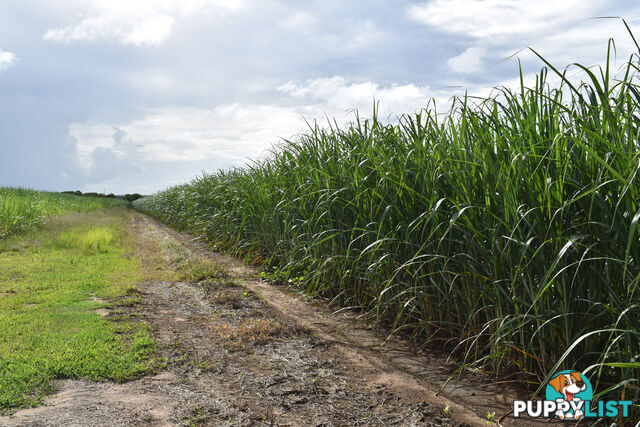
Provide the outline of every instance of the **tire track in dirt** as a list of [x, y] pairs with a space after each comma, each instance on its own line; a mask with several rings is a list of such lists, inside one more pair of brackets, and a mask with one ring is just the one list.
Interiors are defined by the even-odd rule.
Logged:
[[233, 277], [239, 279], [242, 286], [256, 293], [288, 324], [298, 325], [311, 330], [313, 334], [332, 344], [339, 359], [349, 361], [348, 370], [361, 381], [363, 387], [372, 390], [384, 389], [413, 402], [420, 400], [441, 409], [449, 405], [449, 411], [458, 422], [487, 426], [486, 413], [495, 412], [495, 420], [506, 414], [503, 425], [534, 426], [553, 424], [551, 420], [516, 419], [508, 416], [512, 400], [529, 398], [524, 391], [508, 384], [495, 384], [495, 379], [485, 378], [458, 381], [452, 371], [452, 364], [447, 362], [445, 355], [416, 349], [410, 342], [397, 338], [387, 339], [387, 335], [378, 331], [368, 323], [359, 320], [356, 314], [344, 311], [339, 314], [331, 313], [302, 294], [290, 288], [274, 286], [258, 279], [258, 271], [234, 258], [214, 252], [187, 234], [178, 232], [146, 216], [146, 221], [161, 229], [161, 233], [171, 236], [185, 247], [196, 251], [201, 255], [212, 259]]

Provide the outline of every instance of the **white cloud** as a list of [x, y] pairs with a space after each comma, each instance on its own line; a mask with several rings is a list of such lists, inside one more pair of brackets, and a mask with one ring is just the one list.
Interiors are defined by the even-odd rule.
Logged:
[[14, 65], [17, 59], [15, 55], [11, 52], [5, 51], [0, 50], [0, 71], [3, 71]]
[[101, 39], [116, 40], [124, 44], [145, 45], [160, 45], [170, 36], [175, 19], [166, 15], [157, 15], [144, 18], [140, 20], [126, 20], [119, 22], [101, 15], [85, 18], [79, 25], [47, 30], [44, 36], [45, 40], [60, 42], [67, 42], [80, 40], [91, 41]]
[[470, 47], [460, 54], [447, 60], [448, 66], [454, 71], [460, 73], [474, 73], [483, 70], [484, 66], [483, 58], [487, 52], [485, 48], [479, 47]]
[[69, 135], [76, 140], [76, 151], [78, 164], [88, 173], [96, 167], [94, 153], [104, 150], [109, 150], [116, 156], [129, 159], [138, 164], [147, 162], [195, 161], [205, 159], [225, 159], [228, 165], [239, 164], [247, 157], [256, 158], [278, 140], [278, 136], [289, 137], [303, 130], [304, 122], [298, 113], [294, 109], [271, 105], [247, 105], [232, 104], [211, 110], [191, 107], [176, 107], [157, 109], [149, 112], [146, 116], [127, 122], [114, 124], [96, 123], [74, 123], [69, 126]]
[[79, 4], [84, 11], [80, 22], [68, 26], [49, 29], [42, 37], [46, 40], [59, 42], [108, 40], [137, 46], [148, 45], [160, 45], [170, 37], [174, 25], [178, 19], [200, 13], [216, 13], [223, 14], [236, 11], [242, 7], [242, 0], [112, 0], [108, 1], [98, 0], [90, 0]]
[[315, 102], [318, 108], [325, 109], [329, 115], [344, 116], [344, 112], [355, 108], [362, 112], [371, 111], [374, 99], [380, 102], [380, 113], [384, 116], [392, 114], [399, 115], [403, 113], [412, 112], [424, 106], [430, 98], [438, 94], [431, 92], [428, 86], [420, 87], [413, 84], [384, 86], [372, 82], [350, 83], [340, 76], [335, 76], [330, 78], [313, 79], [303, 83], [290, 81], [280, 86], [277, 90], [299, 98], [307, 98], [310, 102]]
[[371, 113], [374, 98], [380, 102], [380, 118], [385, 119], [392, 113], [398, 114], [414, 111], [425, 106], [430, 95], [429, 87], [419, 87], [412, 84], [383, 86], [372, 82], [351, 83], [339, 76], [317, 79], [301, 83], [291, 81], [277, 88], [289, 96], [300, 105], [258, 104], [230, 104], [210, 109], [190, 107], [170, 107], [151, 110], [143, 116], [134, 120], [116, 123], [84, 122], [69, 125], [69, 136], [75, 147], [76, 162], [86, 176], [105, 176], [100, 156], [108, 154], [109, 164], [130, 168], [143, 166], [147, 162], [189, 162], [214, 159], [229, 166], [242, 164], [247, 158], [256, 159], [282, 138], [288, 139], [308, 130], [306, 121], [319, 120], [322, 125], [326, 116], [335, 117], [339, 125], [355, 119], [350, 110], [357, 107], [365, 118]]
[[[614, 38], [617, 49], [618, 65], [629, 58], [636, 50], [626, 29], [620, 19], [588, 19], [604, 15], [628, 14], [632, 16], [637, 12], [632, 9], [616, 10], [607, 0], [597, 0], [586, 2], [579, 0], [539, 0], [534, 7], [531, 2], [516, 0], [434, 0], [428, 3], [410, 6], [407, 11], [410, 18], [443, 32], [463, 36], [469, 41], [464, 52], [447, 60], [449, 68], [461, 74], [485, 70], [491, 73], [498, 70], [500, 60], [511, 57], [514, 53], [525, 62], [525, 72], [530, 72], [532, 64], [537, 72], [545, 64], [526, 47], [533, 48], [554, 66], [562, 70], [568, 65], [575, 62], [588, 66], [605, 64], [608, 39]], [[512, 69], [518, 65], [511, 61], [501, 66]], [[630, 20], [632, 27], [638, 22]]]
[[600, 0], [585, 2], [581, 0], [538, 0], [533, 8], [530, 1], [512, 0], [434, 0], [425, 4], [418, 4], [410, 6], [408, 11], [411, 18], [450, 33], [467, 35], [480, 38], [502, 36], [527, 33], [544, 34], [542, 32], [560, 28], [569, 22], [574, 22], [592, 15], [604, 1]]
[[135, 25], [127, 32], [123, 33], [123, 39], [125, 43], [137, 45], [149, 44], [154, 45], [160, 45], [170, 36], [173, 25], [176, 21], [173, 17], [165, 15], [157, 15], [146, 18]]

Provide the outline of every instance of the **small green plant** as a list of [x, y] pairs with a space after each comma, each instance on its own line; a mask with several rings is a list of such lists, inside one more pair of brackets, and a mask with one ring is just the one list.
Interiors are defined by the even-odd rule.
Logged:
[[188, 426], [194, 426], [192, 427], [206, 425], [207, 421], [209, 417], [206, 411], [198, 405], [194, 405], [191, 411], [190, 415], [185, 420]]
[[449, 416], [450, 410], [450, 406], [448, 403], [442, 410], [442, 411], [445, 416]]
[[291, 270], [285, 269], [279, 269], [276, 267], [272, 267], [271, 272], [267, 271], [260, 272], [259, 277], [265, 280], [276, 283], [285, 284], [299, 285], [303, 283], [305, 279], [305, 275], [295, 275]]
[[124, 290], [124, 294], [128, 296], [136, 296], [140, 295], [140, 291], [137, 285], [135, 284], [129, 284], [125, 286]]

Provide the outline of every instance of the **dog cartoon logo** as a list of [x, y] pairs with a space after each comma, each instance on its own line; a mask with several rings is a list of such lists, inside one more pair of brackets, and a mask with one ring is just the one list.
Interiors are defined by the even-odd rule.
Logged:
[[633, 402], [629, 400], [608, 400], [600, 399], [593, 403], [594, 390], [587, 377], [579, 371], [573, 370], [565, 370], [552, 375], [546, 385], [546, 393], [545, 400], [513, 400], [513, 414], [515, 418], [526, 415], [533, 418], [541, 417], [550, 418], [556, 417], [562, 419], [577, 420], [608, 417], [629, 417]]
[[584, 404], [588, 405], [593, 397], [593, 389], [588, 379], [578, 371], [567, 370], [560, 372], [549, 381], [546, 388], [546, 400], [555, 401], [561, 401], [563, 400], [571, 404], [566, 406], [569, 410], [557, 409], [555, 415], [562, 419], [581, 419], [584, 415]]

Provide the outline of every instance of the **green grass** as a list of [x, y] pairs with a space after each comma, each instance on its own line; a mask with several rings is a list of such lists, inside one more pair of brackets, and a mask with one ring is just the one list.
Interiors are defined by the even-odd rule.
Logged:
[[141, 267], [138, 260], [130, 255], [132, 251], [130, 238], [125, 231], [126, 210], [121, 209], [85, 214], [70, 214], [52, 219], [41, 229], [0, 241], [0, 348], [0, 413], [16, 408], [34, 406], [40, 403], [44, 395], [52, 391], [52, 380], [56, 378], [78, 378], [121, 381], [136, 377], [150, 370], [153, 363], [151, 357], [155, 343], [141, 324], [128, 321], [113, 322], [102, 317], [95, 310], [125, 300], [141, 280]]
[[12, 234], [40, 225], [44, 218], [70, 211], [85, 212], [110, 206], [125, 205], [129, 203], [125, 200], [117, 199], [90, 197], [83, 197], [74, 195], [15, 188], [0, 187], [0, 239]]
[[[447, 115], [438, 115], [433, 104], [418, 113], [403, 115], [392, 123], [356, 116], [353, 123], [343, 128], [312, 125], [308, 133], [278, 146], [267, 159], [242, 168], [208, 174], [136, 202], [134, 206], [184, 230], [203, 236], [220, 248], [257, 259], [277, 269], [279, 277], [294, 279], [310, 293], [326, 295], [346, 306], [359, 307], [423, 343], [449, 349], [463, 366], [478, 366], [542, 388], [547, 377], [559, 369], [574, 368], [588, 373], [597, 390], [612, 398], [640, 399], [640, 243], [638, 227], [640, 216], [640, 142], [640, 88], [638, 84], [638, 57], [633, 55], [616, 76], [608, 63], [602, 70], [575, 65], [585, 82], [571, 81], [549, 64], [537, 77], [535, 87], [497, 88], [489, 99], [459, 98]], [[554, 88], [546, 84], [548, 72], [557, 73], [563, 82]]]
[[53, 243], [54, 247], [61, 249], [73, 248], [82, 250], [85, 253], [105, 253], [109, 252], [115, 237], [112, 231], [107, 227], [95, 227], [87, 230], [75, 229], [68, 230], [60, 234]]

